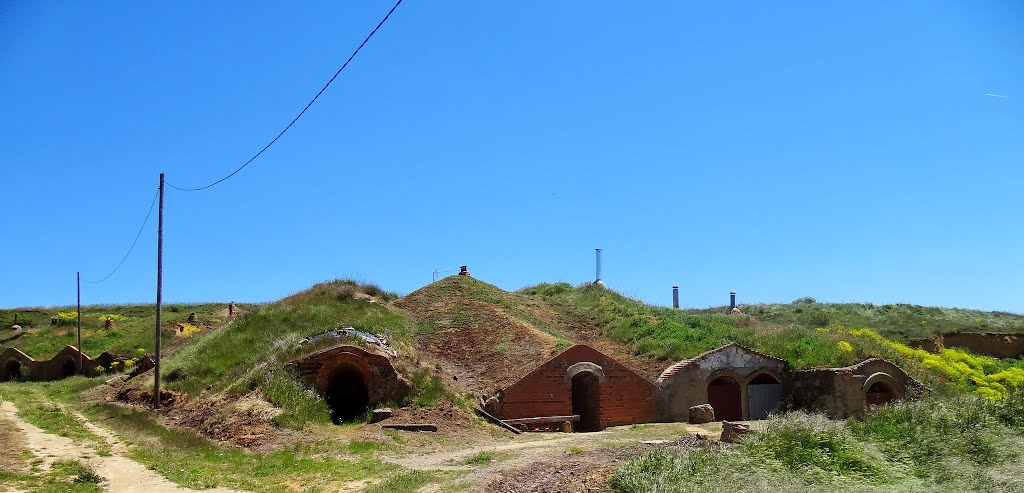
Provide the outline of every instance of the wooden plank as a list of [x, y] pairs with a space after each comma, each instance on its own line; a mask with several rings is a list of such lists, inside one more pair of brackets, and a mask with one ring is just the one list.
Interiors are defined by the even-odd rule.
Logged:
[[381, 425], [381, 428], [409, 431], [420, 431], [437, 432], [437, 426], [432, 424], [418, 423], [411, 423], [409, 424], [385, 424]]
[[503, 428], [516, 434], [521, 434], [522, 431], [507, 424], [498, 418], [485, 411], [479, 407], [474, 407], [476, 413], [491, 422]]
[[571, 415], [569, 416], [555, 416], [543, 417], [523, 418], [502, 420], [503, 422], [510, 425], [544, 423], [567, 422], [576, 422], [580, 421], [580, 415]]

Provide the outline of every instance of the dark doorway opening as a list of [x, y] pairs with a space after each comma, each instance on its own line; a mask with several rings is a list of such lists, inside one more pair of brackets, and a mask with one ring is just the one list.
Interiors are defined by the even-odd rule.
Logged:
[[782, 384], [773, 376], [766, 373], [762, 373], [750, 381], [747, 387], [748, 399], [748, 410], [750, 419], [766, 419], [770, 413], [777, 411], [781, 405], [782, 397]]
[[575, 430], [582, 432], [592, 432], [600, 430], [600, 383], [598, 378], [593, 372], [583, 371], [574, 376], [571, 381], [572, 403], [572, 414], [580, 416], [580, 420], [576, 423]]
[[327, 385], [325, 399], [330, 410], [332, 421], [337, 424], [355, 419], [364, 415], [369, 408], [369, 402], [368, 389], [362, 374], [357, 368], [349, 366], [342, 366], [335, 371]]
[[716, 419], [719, 420], [737, 421], [742, 419], [741, 388], [739, 383], [732, 378], [725, 376], [720, 376], [711, 381], [708, 386], [708, 402], [714, 410]]
[[61, 378], [66, 378], [75, 375], [77, 366], [75, 362], [72, 358], [66, 358], [62, 364], [61, 369]]
[[20, 380], [22, 377], [21, 365], [20, 361], [16, 360], [9, 360], [4, 366], [4, 376], [3, 380]]
[[889, 386], [882, 382], [876, 382], [870, 386], [866, 393], [867, 406], [878, 406], [890, 403], [895, 399], [895, 394]]

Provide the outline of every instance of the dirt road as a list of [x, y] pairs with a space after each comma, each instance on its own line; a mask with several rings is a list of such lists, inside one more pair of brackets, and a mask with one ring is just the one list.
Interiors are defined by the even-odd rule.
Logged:
[[[499, 444], [381, 457], [387, 461], [409, 469], [430, 470], [461, 470], [470, 472], [460, 480], [470, 485], [469, 492], [478, 493], [579, 493], [608, 491], [607, 478], [612, 472], [631, 458], [639, 455], [652, 447], [699, 435], [714, 440], [721, 427], [720, 423], [697, 425], [682, 423], [661, 423], [648, 425], [616, 427], [593, 433], [526, 433]], [[474, 464], [468, 461], [481, 452], [494, 454], [498, 459], [492, 464]], [[425, 487], [420, 493], [434, 491]]]
[[[18, 417], [16, 407], [10, 402], [5, 401], [0, 406], [0, 418], [14, 424], [20, 432], [28, 450], [42, 461], [41, 468], [47, 472], [55, 462], [63, 460], [78, 460], [88, 465], [104, 480], [100, 486], [106, 491], [121, 493], [190, 493], [198, 491], [177, 486], [145, 466], [124, 456], [128, 451], [127, 447], [105, 430], [83, 420], [88, 429], [109, 443], [112, 449], [112, 455], [104, 457], [97, 455], [95, 450], [88, 446], [78, 443], [73, 440], [48, 433]], [[207, 493], [240, 493], [235, 490], [223, 489], [201, 490]]]

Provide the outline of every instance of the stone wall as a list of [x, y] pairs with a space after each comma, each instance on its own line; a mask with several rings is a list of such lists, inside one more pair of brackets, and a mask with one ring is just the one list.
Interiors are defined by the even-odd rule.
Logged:
[[[596, 412], [597, 429], [628, 424], [651, 422], [659, 420], [657, 401], [658, 387], [651, 382], [602, 353], [586, 345], [576, 345], [555, 356], [507, 388], [500, 392], [501, 397], [494, 410], [501, 419], [509, 419], [573, 415], [573, 384], [582, 385], [584, 381], [596, 382], [596, 392], [592, 397], [596, 402], [585, 403], [577, 402], [577, 409], [585, 409], [584, 413]], [[582, 398], [577, 388], [577, 400]], [[585, 404], [594, 406], [589, 409]]]
[[823, 413], [835, 418], [845, 418], [853, 416], [862, 416], [869, 406], [869, 391], [873, 389], [883, 392], [887, 395], [874, 394], [889, 400], [897, 400], [906, 397], [911, 390], [921, 388], [920, 384], [911, 378], [897, 366], [883, 359], [872, 358], [848, 367], [800, 370], [793, 372], [786, 391], [791, 408]]
[[[788, 374], [788, 364], [783, 360], [762, 354], [734, 343], [727, 345], [673, 365], [664, 371], [657, 381], [662, 391], [661, 402], [662, 414], [672, 421], [687, 421], [689, 407], [709, 403], [709, 386], [714, 382], [731, 381], [738, 385], [739, 419], [750, 419], [750, 396], [749, 387], [755, 379], [764, 375], [784, 385]], [[717, 409], [716, 414], [720, 420], [723, 409]]]

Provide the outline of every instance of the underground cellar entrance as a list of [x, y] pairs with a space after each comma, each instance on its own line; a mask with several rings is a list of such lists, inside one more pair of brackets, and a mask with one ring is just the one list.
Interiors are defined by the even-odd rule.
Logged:
[[22, 378], [21, 366], [22, 366], [20, 361], [12, 359], [8, 361], [4, 366], [4, 376], [3, 380], [16, 380]]
[[360, 370], [352, 365], [343, 365], [335, 369], [328, 381], [325, 390], [325, 400], [330, 410], [332, 422], [336, 424], [352, 420], [364, 415], [369, 408], [369, 393], [365, 378]]
[[883, 382], [875, 382], [870, 386], [866, 392], [866, 402], [868, 406], [878, 406], [890, 403], [895, 400], [895, 393], [890, 386]]
[[572, 377], [571, 382], [572, 406], [572, 413], [581, 417], [576, 426], [576, 430], [582, 432], [589, 432], [600, 431], [600, 389], [598, 376], [588, 371], [583, 371]]
[[708, 398], [708, 402], [714, 410], [715, 418], [720, 421], [737, 421], [742, 419], [742, 405], [741, 397], [742, 393], [740, 385], [735, 379], [727, 376], [719, 376], [710, 382], [707, 389]]
[[75, 361], [70, 357], [65, 359], [60, 368], [61, 368], [60, 372], [61, 378], [65, 378], [70, 377], [75, 375], [77, 366]]

